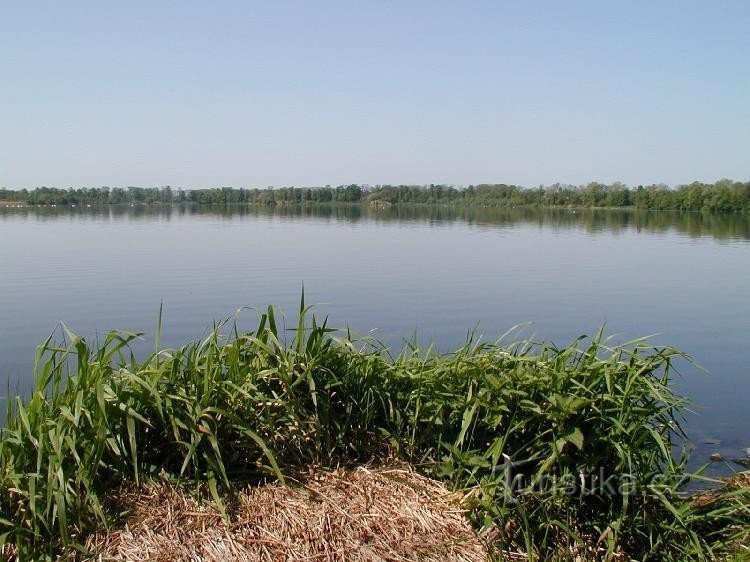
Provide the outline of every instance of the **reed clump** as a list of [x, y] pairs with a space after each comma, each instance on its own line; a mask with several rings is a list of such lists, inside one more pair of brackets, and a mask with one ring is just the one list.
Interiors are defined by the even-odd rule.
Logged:
[[675, 455], [683, 437], [680, 422], [685, 400], [672, 392], [673, 363], [685, 356], [671, 347], [653, 347], [644, 339], [612, 347], [601, 333], [563, 348], [529, 341], [491, 344], [472, 341], [451, 354], [440, 354], [408, 344], [395, 358], [379, 343], [336, 331], [317, 321], [302, 301], [295, 329], [285, 330], [273, 307], [261, 314], [255, 331], [240, 334], [231, 323], [216, 324], [206, 337], [176, 349], [161, 349], [141, 361], [129, 349], [137, 334], [111, 332], [95, 347], [67, 330], [60, 344], [51, 338], [38, 348], [35, 386], [30, 398], [12, 400], [0, 441], [0, 539], [5, 556], [38, 559], [76, 551], [85, 556], [87, 537], [118, 526], [124, 513], [113, 492], [125, 486], [169, 484], [207, 501], [228, 522], [241, 485], [285, 485], [285, 477], [311, 466], [324, 470], [399, 459], [459, 494], [467, 516], [498, 558], [518, 552], [529, 559], [711, 559], [745, 539], [750, 527], [750, 497], [747, 488], [731, 488], [710, 502], [695, 502], [679, 494], [685, 478], [685, 457]]

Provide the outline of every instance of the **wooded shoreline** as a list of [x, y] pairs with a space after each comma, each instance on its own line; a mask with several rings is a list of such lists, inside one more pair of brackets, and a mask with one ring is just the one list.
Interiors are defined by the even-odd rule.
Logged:
[[619, 182], [608, 184], [594, 182], [584, 185], [555, 184], [530, 188], [510, 184], [481, 184], [458, 188], [450, 185], [350, 185], [315, 187], [240, 188], [228, 187], [186, 190], [169, 187], [123, 187], [71, 188], [40, 187], [18, 190], [0, 189], [0, 201], [33, 205], [83, 205], [172, 203], [277, 205], [282, 204], [343, 203], [378, 205], [420, 204], [490, 207], [515, 207], [522, 206], [547, 208], [564, 207], [698, 211], [730, 213], [750, 211], [750, 183], [723, 179], [711, 184], [696, 182], [672, 187], [662, 184], [628, 186]]

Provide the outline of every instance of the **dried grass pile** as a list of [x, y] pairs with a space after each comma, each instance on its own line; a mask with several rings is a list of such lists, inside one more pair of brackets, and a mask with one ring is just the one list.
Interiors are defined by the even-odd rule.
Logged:
[[91, 536], [87, 544], [98, 560], [107, 560], [276, 561], [324, 560], [329, 561], [487, 561], [488, 552], [445, 487], [408, 469], [396, 468], [373, 470], [359, 468], [316, 474], [295, 487], [269, 485], [245, 489], [230, 507], [229, 524], [224, 521], [214, 504], [197, 502], [189, 496], [163, 484], [121, 490], [115, 499], [131, 512], [121, 529]]

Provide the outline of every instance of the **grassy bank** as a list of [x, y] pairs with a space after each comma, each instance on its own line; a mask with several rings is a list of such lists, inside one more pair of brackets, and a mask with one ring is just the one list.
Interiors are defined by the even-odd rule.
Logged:
[[336, 467], [397, 458], [463, 492], [471, 520], [501, 550], [524, 551], [531, 560], [576, 553], [594, 558], [678, 559], [715, 557], [748, 534], [750, 497], [746, 489], [729, 489], [698, 503], [680, 496], [685, 460], [673, 456], [681, 441], [680, 414], [686, 402], [671, 391], [672, 362], [683, 357], [679, 351], [638, 341], [612, 348], [601, 335], [563, 348], [529, 342], [509, 344], [468, 344], [449, 355], [409, 346], [396, 357], [375, 342], [339, 333], [316, 321], [303, 304], [294, 330], [285, 330], [271, 307], [261, 316], [256, 331], [239, 334], [229, 322], [215, 327], [207, 337], [177, 349], [162, 349], [144, 360], [135, 359], [128, 346], [137, 335], [113, 331], [95, 347], [68, 331], [59, 343], [50, 339], [38, 348], [35, 389], [30, 399], [12, 401], [0, 442], [0, 520], [3, 541], [25, 559], [49, 556], [83, 543], [86, 534], [117, 522], [116, 508], [106, 502], [108, 492], [127, 482], [166, 480], [211, 497], [221, 511], [237, 482], [284, 481], [284, 475], [305, 466]]

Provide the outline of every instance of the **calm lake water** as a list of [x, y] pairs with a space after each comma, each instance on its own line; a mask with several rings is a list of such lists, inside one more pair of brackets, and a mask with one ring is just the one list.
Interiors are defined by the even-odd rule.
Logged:
[[[715, 450], [736, 458], [750, 445], [750, 364], [747, 359], [750, 329], [750, 217], [613, 211], [461, 210], [434, 208], [373, 210], [347, 207], [263, 210], [170, 207], [0, 209], [0, 376], [23, 393], [30, 383], [34, 349], [62, 320], [76, 333], [92, 337], [114, 328], [145, 332], [152, 339], [161, 302], [165, 308], [163, 345], [179, 345], [200, 336], [213, 320], [229, 317], [239, 308], [279, 304], [293, 319], [303, 283], [308, 303], [317, 303], [317, 314], [329, 316], [332, 325], [374, 335], [396, 347], [416, 333], [423, 343], [432, 341], [443, 351], [459, 346], [472, 328], [491, 341], [515, 324], [531, 322], [522, 334], [565, 345], [578, 336], [595, 332], [602, 325], [620, 341], [655, 333], [654, 342], [674, 345], [693, 356], [708, 372], [685, 366], [679, 388], [696, 402], [687, 424], [700, 462]], [[256, 320], [253, 311], [244, 311], [240, 323], [250, 329]]]

